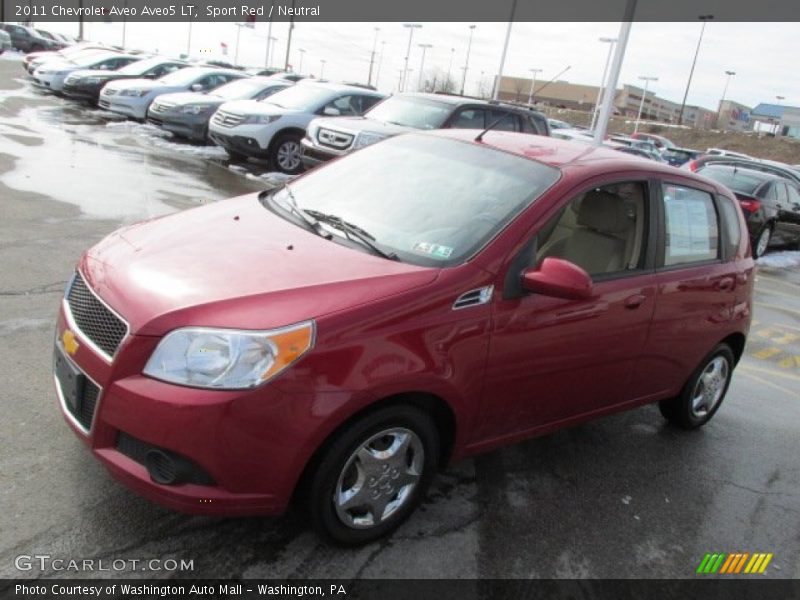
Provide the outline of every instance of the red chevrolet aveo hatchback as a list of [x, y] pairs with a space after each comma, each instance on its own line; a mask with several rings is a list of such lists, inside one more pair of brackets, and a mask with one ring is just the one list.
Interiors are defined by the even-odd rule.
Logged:
[[445, 463], [593, 418], [657, 401], [666, 419], [688, 429], [705, 424], [718, 410], [743, 351], [751, 317], [753, 269], [744, 219], [730, 190], [700, 176], [611, 151], [540, 137], [494, 131], [475, 141], [473, 131], [450, 131], [399, 136], [366, 148], [271, 191], [241, 197], [120, 229], [85, 253], [66, 292], [58, 320], [54, 367], [56, 391], [66, 420], [115, 477], [144, 496], [178, 510], [204, 514], [244, 515], [281, 513], [293, 500], [305, 508], [319, 531], [342, 544], [376, 539], [401, 523], [421, 500], [437, 468]]

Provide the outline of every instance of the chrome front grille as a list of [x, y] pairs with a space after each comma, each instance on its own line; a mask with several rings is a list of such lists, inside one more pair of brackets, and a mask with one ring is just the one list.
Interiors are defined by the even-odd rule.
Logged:
[[344, 149], [349, 147], [353, 142], [354, 136], [352, 135], [328, 129], [321, 128], [317, 135], [318, 142], [322, 145], [338, 149]]
[[80, 333], [111, 361], [128, 330], [128, 325], [92, 292], [79, 273], [76, 274], [67, 293], [66, 299], [71, 319]]
[[229, 128], [237, 126], [245, 120], [245, 115], [241, 115], [218, 110], [213, 117], [213, 122], [219, 126]]
[[177, 104], [168, 102], [160, 101], [155, 101], [150, 108], [150, 112], [159, 114], [163, 113], [172, 108]]

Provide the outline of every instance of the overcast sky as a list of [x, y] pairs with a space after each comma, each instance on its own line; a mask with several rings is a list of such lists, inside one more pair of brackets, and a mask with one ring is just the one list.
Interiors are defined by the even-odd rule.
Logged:
[[[710, 22], [706, 27], [687, 103], [716, 109], [725, 85], [725, 70], [734, 70], [726, 98], [752, 106], [760, 102], [777, 102], [776, 96], [785, 96], [781, 103], [800, 106], [800, 78], [795, 76], [797, 58], [800, 54], [800, 32], [796, 23], [732, 23]], [[330, 80], [366, 81], [376, 26], [379, 30], [375, 66], [377, 72], [381, 50], [379, 89], [386, 92], [396, 91], [410, 32], [399, 23], [297, 23], [294, 28], [290, 61], [296, 71], [300, 66], [300, 49], [305, 49], [301, 71], [319, 76], [322, 59], [326, 60], [324, 75]], [[529, 78], [531, 67], [544, 70], [537, 79], [550, 80], [569, 65], [570, 69], [560, 78], [573, 83], [599, 85], [609, 45], [599, 42], [598, 37], [618, 37], [619, 23], [514, 23], [504, 74]], [[663, 98], [681, 102], [702, 25], [698, 23], [633, 23], [619, 83], [641, 84], [640, 75], [659, 77], [649, 88]], [[469, 30], [469, 23], [422, 23], [423, 27], [414, 31], [409, 63], [409, 83], [416, 87], [422, 53], [419, 43], [432, 44], [425, 57], [425, 72], [434, 66], [446, 73], [453, 55], [452, 75], [460, 80], [465, 60]], [[498, 70], [506, 23], [476, 23], [466, 85], [466, 94], [476, 94], [483, 70], [487, 87]], [[187, 50], [188, 23], [127, 23], [127, 46], [176, 55]], [[220, 41], [228, 44], [227, 60], [233, 61], [238, 27], [232, 23], [194, 23], [192, 27], [192, 54], [222, 58]], [[256, 66], [265, 65], [267, 23], [257, 23], [255, 29], [242, 28], [238, 63]], [[86, 23], [85, 37], [98, 41], [121, 44], [122, 23]], [[273, 65], [283, 65], [286, 51], [288, 23], [274, 23], [271, 36], [276, 37]], [[38, 23], [42, 27], [77, 35], [77, 23]]]

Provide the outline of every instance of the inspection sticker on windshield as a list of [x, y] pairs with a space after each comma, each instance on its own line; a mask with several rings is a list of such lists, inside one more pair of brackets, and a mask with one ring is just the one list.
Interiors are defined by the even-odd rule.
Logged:
[[431, 243], [423, 242], [416, 242], [412, 248], [412, 251], [422, 254], [425, 254], [435, 258], [446, 259], [452, 255], [453, 249], [452, 247]]

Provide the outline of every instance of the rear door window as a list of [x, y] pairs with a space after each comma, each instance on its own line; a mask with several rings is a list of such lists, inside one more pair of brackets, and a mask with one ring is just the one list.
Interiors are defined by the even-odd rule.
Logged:
[[679, 185], [664, 183], [662, 187], [664, 245], [662, 265], [666, 266], [689, 265], [719, 258], [720, 250], [720, 230], [718, 217], [711, 194], [704, 191]]
[[520, 132], [522, 129], [520, 121], [520, 117], [516, 114], [501, 110], [491, 110], [486, 121], [486, 127], [494, 124], [493, 130], [500, 131], [505, 131]]
[[484, 129], [486, 126], [486, 110], [479, 108], [466, 108], [459, 111], [454, 118], [450, 126], [453, 128], [464, 129]]

